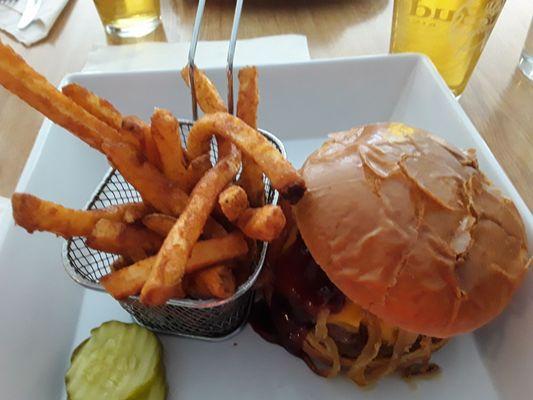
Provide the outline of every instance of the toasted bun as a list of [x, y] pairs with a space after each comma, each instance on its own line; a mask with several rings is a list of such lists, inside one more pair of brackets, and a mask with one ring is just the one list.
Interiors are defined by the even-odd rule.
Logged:
[[424, 131], [401, 124], [390, 123], [370, 125], [331, 135], [329, 140], [307, 160], [302, 170], [308, 189], [302, 200], [295, 207], [295, 215], [300, 232], [313, 257], [331, 279], [350, 299], [387, 322], [409, 331], [436, 337], [446, 337], [474, 330], [498, 315], [509, 302], [513, 293], [522, 280], [527, 269], [528, 259], [524, 226], [514, 204], [493, 188], [478, 168], [474, 151], [463, 153]]

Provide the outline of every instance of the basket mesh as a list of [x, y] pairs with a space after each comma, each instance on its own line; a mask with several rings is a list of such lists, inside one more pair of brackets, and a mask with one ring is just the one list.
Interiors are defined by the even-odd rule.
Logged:
[[[120, 303], [122, 307], [132, 315], [137, 322], [156, 332], [213, 340], [222, 339], [240, 328], [246, 321], [253, 298], [253, 285], [262, 267], [268, 243], [259, 243], [253, 270], [247, 281], [241, 285], [232, 297], [223, 301], [189, 300], [171, 300], [161, 307], [147, 307], [140, 302], [137, 296], [132, 296]], [[110, 272], [110, 266], [119, 256], [88, 248], [83, 237], [76, 237], [67, 241], [64, 251], [65, 266], [70, 276], [77, 282], [92, 289], [103, 290], [99, 283], [100, 278]], [[87, 209], [98, 209], [123, 203], [141, 201], [141, 195], [115, 170], [111, 170], [100, 185], [89, 204]], [[265, 203], [277, 204], [277, 192], [270, 187], [270, 182], [265, 178]], [[188, 122], [180, 122], [180, 133], [184, 142], [192, 124]], [[266, 132], [262, 133], [284, 154], [284, 150], [280, 142], [274, 137]], [[217, 161], [216, 146], [213, 142], [211, 152], [212, 163]]]

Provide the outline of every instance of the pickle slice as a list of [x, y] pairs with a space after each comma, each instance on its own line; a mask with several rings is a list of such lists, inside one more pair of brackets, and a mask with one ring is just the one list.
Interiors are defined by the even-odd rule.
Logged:
[[161, 363], [156, 376], [149, 387], [138, 393], [133, 397], [128, 400], [165, 400], [167, 395], [167, 385], [165, 375], [165, 371], [163, 363]]
[[91, 331], [91, 337], [79, 346], [74, 352], [71, 359], [71, 365], [66, 375], [65, 380], [68, 398], [72, 400], [98, 399], [121, 400], [131, 400], [150, 392], [153, 384], [163, 377], [163, 387], [165, 388], [161, 356], [162, 352], [161, 346], [155, 334], [135, 324], [128, 324], [116, 321], [109, 321]]
[[153, 383], [150, 390], [145, 398], [147, 400], [165, 400], [167, 395], [167, 386], [163, 369], [161, 372]]

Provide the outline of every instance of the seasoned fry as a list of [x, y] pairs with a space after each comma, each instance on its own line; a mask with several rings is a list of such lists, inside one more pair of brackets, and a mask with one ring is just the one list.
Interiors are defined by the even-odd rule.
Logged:
[[187, 141], [188, 153], [192, 158], [204, 153], [205, 146], [213, 134], [230, 140], [238, 147], [241, 152], [254, 160], [270, 179], [274, 188], [281, 192], [282, 196], [294, 204], [302, 197], [306, 189], [304, 180], [299, 173], [279, 152], [265, 137], [239, 119], [226, 113], [207, 114], [197, 121], [190, 132]]
[[163, 241], [161, 237], [148, 229], [138, 226], [110, 220], [106, 219], [101, 219], [96, 224], [90, 234], [87, 236], [86, 243], [91, 248], [105, 252], [127, 256], [135, 260], [146, 258], [149, 255], [156, 253], [159, 249]]
[[[246, 67], [239, 70], [238, 76], [239, 82], [239, 88], [237, 108], [237, 116], [252, 128], [257, 129], [257, 112], [259, 100], [258, 81], [257, 71], [256, 67]], [[242, 156], [242, 170], [239, 180], [239, 184], [246, 190], [250, 204], [255, 207], [262, 206], [264, 202], [264, 191], [263, 174], [261, 169], [252, 159], [245, 155]]]
[[[197, 242], [194, 246], [192, 250], [191, 256], [186, 265], [186, 273], [190, 273], [196, 271], [195, 277], [202, 275], [203, 271], [198, 271], [199, 269], [245, 255], [248, 250], [246, 241], [240, 233], [234, 233], [224, 237]], [[120, 299], [139, 293], [149, 276], [151, 270], [155, 262], [156, 256], [153, 256], [129, 266], [113, 272], [102, 278], [100, 282], [109, 293], [115, 298]]]
[[263, 173], [260, 167], [249, 157], [243, 155], [241, 175], [239, 179], [239, 185], [243, 187], [247, 194], [250, 204], [255, 207], [263, 206], [265, 197], [264, 190]]
[[103, 146], [104, 150], [108, 156], [109, 162], [118, 169], [126, 180], [134, 186], [141, 195], [144, 201], [148, 203], [161, 212], [165, 214], [178, 215], [186, 206], [188, 199], [187, 194], [181, 190], [178, 186], [169, 180], [151, 164], [143, 159], [133, 147], [122, 143], [116, 143], [106, 142]]
[[184, 287], [185, 291], [190, 297], [200, 299], [211, 299], [209, 298], [225, 299], [230, 297], [235, 293], [236, 287], [235, 277], [231, 269], [225, 265], [218, 265], [207, 269], [192, 275], [185, 280]]
[[[227, 112], [227, 109], [221, 97], [216, 88], [203, 71], [202, 71], [197, 68], [194, 69], [194, 77], [197, 101], [199, 106], [204, 113]], [[181, 70], [181, 75], [186, 85], [190, 87], [189, 71], [189, 67], [187, 66]]]
[[[138, 143], [136, 147], [142, 154], [146, 154], [145, 144], [144, 129], [150, 128], [141, 120], [138, 117], [129, 115], [131, 116], [123, 116], [121, 128], [119, 131], [122, 136], [133, 136]], [[157, 158], [155, 162], [158, 162]]]
[[161, 236], [166, 237], [168, 233], [176, 222], [176, 218], [168, 215], [157, 213], [153, 213], [147, 215], [143, 217], [142, 222], [146, 227]]
[[190, 273], [202, 268], [245, 255], [248, 251], [248, 245], [241, 232], [235, 232], [224, 236], [197, 242], [194, 246], [186, 266], [186, 273]]
[[[142, 220], [143, 224], [148, 228], [163, 237], [166, 237], [176, 221], [176, 218], [163, 214], [153, 213], [145, 216]], [[226, 230], [216, 221], [211, 216], [207, 220], [203, 230], [203, 234], [204, 238], [220, 238], [226, 236], [227, 234]]]
[[[127, 203], [123, 205], [114, 206], [113, 208], [123, 209], [123, 216], [122, 221], [128, 223], [133, 223], [137, 221], [142, 219], [145, 215], [154, 210], [142, 202], [137, 203]], [[108, 219], [110, 218], [104, 217]]]
[[118, 110], [108, 101], [102, 98], [85, 88], [75, 83], [71, 83], [61, 88], [62, 92], [80, 106], [90, 113], [110, 126], [118, 130], [121, 129], [122, 121], [122, 116]]
[[142, 145], [142, 152], [150, 163], [161, 170], [161, 159], [155, 142], [153, 138], [150, 126], [136, 116], [127, 116], [124, 117], [122, 126], [124, 130], [131, 132], [138, 138], [140, 138]]
[[100, 283], [108, 293], [110, 293], [115, 299], [120, 300], [139, 293], [147, 279], [157, 256], [153, 256], [141, 260], [131, 265], [112, 272], [104, 276], [100, 279]]
[[203, 236], [208, 239], [215, 238], [219, 238], [224, 237], [227, 233], [226, 229], [212, 217], [209, 217], [207, 220], [203, 230]]
[[237, 116], [240, 118], [251, 127], [255, 129], [257, 128], [257, 113], [259, 101], [258, 82], [257, 67], [245, 67], [240, 69], [238, 75], [239, 85], [239, 89], [237, 107]]
[[[194, 247], [188, 262], [188, 266], [193, 261], [197, 264], [201, 262], [200, 257], [206, 259], [201, 265], [212, 265], [222, 261], [226, 261], [221, 259], [222, 255], [227, 254], [227, 260], [235, 257], [244, 256], [248, 251], [247, 243], [241, 235], [231, 239], [235, 234], [227, 235], [225, 228], [210, 216], [207, 220], [203, 230], [203, 237], [209, 239], [214, 239], [213, 245], [210, 249], [198, 250], [195, 255], [195, 250], [200, 242]], [[189, 281], [192, 281], [194, 286], [205, 286], [201, 283], [212, 278], [202, 276], [205, 274], [210, 275], [210, 271], [197, 271]], [[216, 297], [219, 292], [214, 285], [215, 293], [205, 292], [206, 297]], [[221, 275], [226, 275], [232, 272], [224, 271], [220, 271]], [[220, 267], [222, 270], [230, 268], [226, 265]], [[194, 285], [195, 280], [199, 282], [198, 285]], [[215, 244], [219, 244], [217, 250]], [[230, 253], [235, 255], [230, 257]], [[216, 256], [220, 260], [215, 260]], [[219, 242], [215, 241], [219, 238]], [[186, 289], [183, 290], [187, 293]], [[211, 259], [209, 258], [211, 254]]]
[[245, 191], [239, 186], [235, 185], [231, 185], [223, 191], [219, 196], [218, 203], [223, 213], [230, 222], [237, 220], [242, 213], [249, 207], [248, 199]]
[[[299, 174], [257, 130], [258, 83], [256, 67], [241, 68], [237, 117], [229, 115], [220, 94], [204, 72], [194, 69], [195, 89], [199, 106], [207, 115], [195, 123], [189, 134], [188, 147], [182, 145], [178, 121], [169, 111], [156, 108], [149, 124], [134, 116], [124, 116], [108, 101], [78, 84], [70, 83], [59, 90], [34, 70], [8, 46], [0, 43], [0, 84], [50, 119], [105, 155], [110, 163], [141, 195], [143, 201], [94, 210], [76, 210], [23, 193], [15, 193], [12, 197], [14, 221], [28, 231], [49, 231], [66, 238], [82, 236], [87, 247], [112, 254], [111, 273], [101, 279], [102, 285], [118, 300], [137, 293], [144, 304], [152, 306], [163, 305], [168, 299], [186, 297], [223, 299], [230, 297], [251, 272], [257, 240], [271, 240], [279, 235], [286, 221], [278, 207], [260, 207], [264, 201], [263, 174], [269, 177], [274, 188], [294, 204], [305, 192], [305, 184]], [[218, 162], [212, 166], [210, 148], [211, 139], [217, 142]], [[181, 72], [186, 84], [190, 86], [187, 66]], [[235, 178], [242, 165], [242, 173], [238, 184]]]
[[283, 212], [279, 206], [270, 205], [266, 205], [260, 208], [249, 208], [241, 215], [237, 221], [237, 225], [245, 235], [253, 239], [265, 241], [271, 241], [277, 238], [281, 234], [286, 222]]
[[[227, 112], [227, 109], [219, 93], [216, 88], [204, 72], [195, 67], [194, 71], [195, 77], [196, 98], [199, 105], [203, 112], [207, 114], [218, 112]], [[222, 138], [217, 138], [219, 158], [221, 158], [230, 153], [230, 145]], [[181, 74], [186, 84], [190, 87], [190, 78], [189, 67], [187, 66], [182, 69]], [[202, 153], [208, 153], [209, 149], [209, 145], [205, 145]]]
[[143, 136], [143, 145], [144, 153], [148, 161], [158, 168], [161, 172], [162, 168], [162, 164], [158, 150], [157, 146], [153, 137], [151, 129], [146, 125], [144, 125], [142, 130]]
[[156, 262], [148, 280], [141, 291], [141, 301], [146, 304], [153, 305], [163, 304], [175, 294], [176, 290], [180, 288], [182, 278], [185, 272], [185, 267], [193, 246], [198, 239], [208, 218], [214, 207], [219, 194], [228, 183], [234, 178], [240, 167], [240, 154], [234, 147], [232, 153], [222, 159], [202, 177], [192, 192], [188, 204], [165, 240], [157, 256]]
[[114, 206], [103, 209], [93, 210], [80, 210], [68, 208], [50, 201], [44, 200], [30, 194], [22, 193], [14, 193], [11, 200], [12, 202], [13, 216], [16, 223], [31, 233], [35, 231], [48, 231], [65, 238], [70, 238], [76, 236], [86, 236], [90, 234], [98, 220], [104, 218], [115, 221], [121, 221], [125, 220], [125, 215], [130, 212], [140, 213], [138, 214], [146, 213], [149, 209], [142, 203], [129, 203], [118, 206]]
[[124, 116], [122, 120], [121, 131], [123, 132], [127, 132], [132, 135], [136, 137], [136, 138], [142, 146], [142, 148], [144, 153], [144, 136], [143, 129], [148, 128], [148, 126], [142, 120], [135, 116], [131, 115], [128, 116]]
[[109, 267], [111, 271], [112, 272], [116, 271], [125, 267], [131, 265], [132, 261], [128, 258], [130, 257], [120, 256], [118, 258], [111, 263]]
[[193, 159], [190, 163], [187, 168], [185, 181], [187, 185], [186, 191], [189, 192], [191, 191], [201, 178], [212, 166], [209, 154], [204, 154]]
[[186, 179], [186, 167], [179, 131], [179, 126], [178, 122], [171, 113], [167, 110], [156, 108], [151, 119], [151, 134], [158, 151], [160, 158], [162, 171], [167, 178], [179, 184], [182, 189], [186, 190], [187, 186]]
[[[69, 131], [95, 149], [101, 150], [103, 141], [107, 140], [119, 142], [126, 140], [117, 130], [111, 127], [88, 112], [58, 90], [41, 75], [34, 70], [17, 54], [8, 46], [0, 42], [0, 84], [51, 120]], [[130, 138], [132, 145], [135, 138]]]

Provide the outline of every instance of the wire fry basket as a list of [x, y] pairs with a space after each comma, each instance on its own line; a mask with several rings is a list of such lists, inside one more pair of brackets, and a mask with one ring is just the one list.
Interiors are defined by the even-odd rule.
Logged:
[[[268, 246], [267, 242], [260, 242], [258, 246], [249, 277], [236, 291], [234, 295], [224, 300], [210, 300], [172, 299], [162, 306], [148, 307], [141, 303], [138, 296], [132, 296], [119, 302], [124, 309], [131, 314], [136, 322], [156, 332], [213, 341], [226, 339], [239, 330], [246, 322], [254, 296], [253, 287], [261, 271], [265, 259]], [[83, 237], [75, 237], [66, 242], [63, 249], [63, 258], [66, 271], [75, 282], [94, 290], [105, 291], [99, 283], [100, 278], [111, 272], [111, 265], [119, 256], [88, 248]], [[100, 184], [87, 206], [89, 210], [142, 200], [140, 194], [122, 176], [117, 170], [111, 169]], [[193, 71], [195, 67], [194, 58], [203, 12], [205, 0], [200, 0], [195, 21], [189, 56], [193, 118], [197, 120], [197, 107]], [[228, 110], [233, 113], [233, 59], [236, 38], [242, 4], [242, 0], [237, 0], [228, 55]], [[265, 204], [277, 204], [278, 194], [270, 185], [268, 179], [264, 176], [265, 190]], [[262, 130], [258, 130], [286, 157], [285, 151], [281, 142], [274, 135]], [[192, 121], [180, 120], [180, 134], [184, 143], [193, 124]], [[211, 151], [211, 160], [214, 164], [217, 160], [216, 142], [212, 140]]]
[[[232, 297], [221, 301], [209, 300], [171, 299], [164, 306], [150, 307], [143, 305], [137, 296], [132, 296], [120, 303], [123, 308], [131, 314], [138, 323], [156, 332], [211, 340], [224, 339], [240, 328], [246, 322], [253, 297], [253, 286], [263, 266], [268, 246], [267, 242], [260, 242], [250, 277], [240, 286]], [[64, 247], [63, 256], [66, 270], [73, 280], [90, 289], [105, 291], [99, 283], [101, 277], [111, 272], [110, 266], [119, 256], [88, 248], [83, 237], [77, 237], [67, 241]], [[141, 201], [141, 196], [122, 176], [118, 171], [111, 169], [97, 189], [86, 209], [97, 209], [128, 202]], [[277, 204], [278, 194], [270, 185], [269, 181], [265, 177], [265, 203]], [[265, 131], [259, 131], [268, 138], [285, 157], [283, 145], [277, 138]], [[193, 123], [188, 121], [180, 122], [180, 132], [184, 141]], [[211, 154], [211, 162], [216, 162], [217, 156], [216, 149], [213, 144]]]

